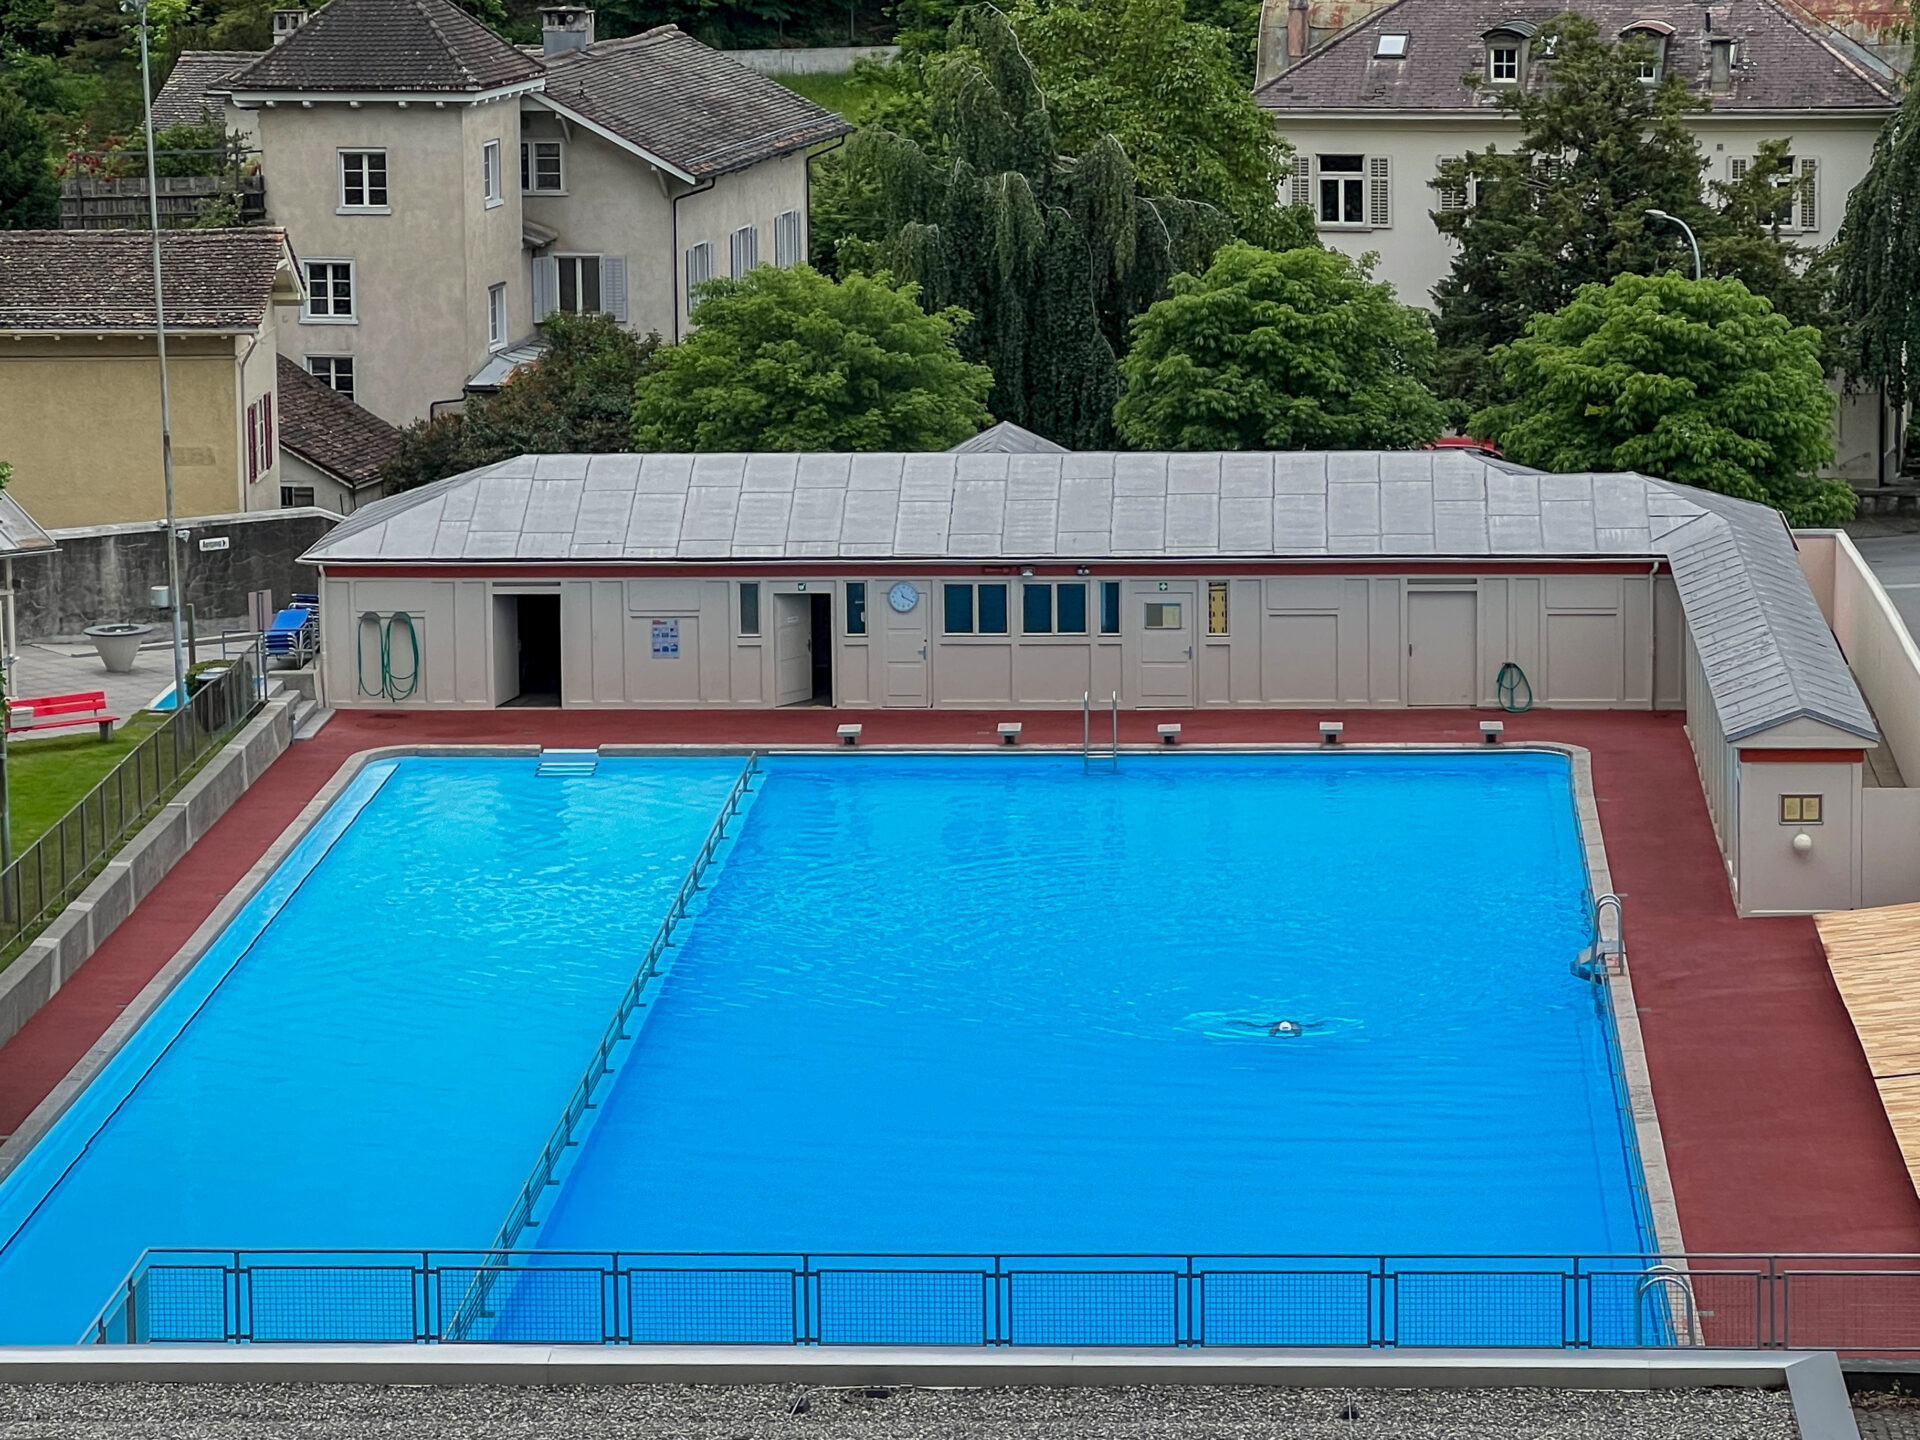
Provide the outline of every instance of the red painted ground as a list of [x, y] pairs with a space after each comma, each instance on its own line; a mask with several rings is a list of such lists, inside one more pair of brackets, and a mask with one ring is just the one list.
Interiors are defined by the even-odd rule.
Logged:
[[[1588, 746], [1614, 880], [1624, 895], [1636, 991], [1686, 1244], [1695, 1252], [1920, 1251], [1920, 1208], [1809, 919], [1739, 920], [1734, 916], [1687, 742], [1677, 715], [1538, 712], [1506, 718], [1509, 735]], [[460, 714], [342, 713], [316, 739], [296, 744], [194, 849], [70, 983], [0, 1053], [0, 1132], [12, 1132], [182, 943], [350, 753], [389, 743], [527, 742], [584, 747], [606, 742], [829, 743], [843, 718], [864, 723], [866, 743], [991, 744], [1001, 712], [568, 712], [527, 710]], [[1350, 741], [1476, 741], [1480, 712], [1282, 712], [1122, 714], [1122, 741], [1151, 742], [1157, 723], [1178, 718], [1189, 741], [1313, 741], [1320, 718], [1340, 718]], [[1021, 713], [1027, 742], [1079, 744], [1079, 712]]]

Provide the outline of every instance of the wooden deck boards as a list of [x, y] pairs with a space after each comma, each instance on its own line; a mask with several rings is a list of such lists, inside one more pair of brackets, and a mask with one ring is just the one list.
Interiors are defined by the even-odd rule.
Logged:
[[1853, 1023], [1889, 1121], [1916, 1188], [1920, 1193], [1920, 903], [1824, 914], [1814, 917], [1831, 973]]

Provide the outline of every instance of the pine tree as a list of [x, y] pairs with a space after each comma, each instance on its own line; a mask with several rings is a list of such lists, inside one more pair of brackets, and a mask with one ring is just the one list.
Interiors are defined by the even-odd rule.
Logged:
[[1232, 232], [1232, 218], [1211, 204], [1142, 194], [1133, 165], [1119, 140], [1103, 134], [1076, 156], [1061, 156], [1046, 96], [1005, 15], [987, 5], [963, 10], [949, 33], [947, 50], [930, 65], [932, 139], [925, 144], [876, 127], [859, 132], [847, 146], [836, 221], [864, 226], [860, 260], [915, 282], [929, 311], [960, 307], [973, 317], [958, 339], [965, 358], [986, 363], [995, 377], [988, 404], [998, 418], [1020, 424], [1076, 450], [1112, 444], [1111, 408], [1120, 390], [1116, 356], [1125, 346], [1130, 322], [1181, 268], [1202, 268]]
[[34, 229], [58, 227], [59, 219], [59, 187], [50, 165], [48, 132], [22, 99], [9, 89], [0, 86], [0, 229]]

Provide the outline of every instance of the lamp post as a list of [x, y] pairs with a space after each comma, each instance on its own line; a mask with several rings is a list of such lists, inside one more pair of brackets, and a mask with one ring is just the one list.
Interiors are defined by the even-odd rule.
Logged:
[[173, 462], [171, 451], [171, 421], [157, 189], [157, 173], [150, 76], [148, 10], [149, 0], [123, 0], [123, 7], [138, 16], [143, 96], [143, 121], [148, 181], [158, 364], [168, 583], [171, 618], [175, 715], [187, 704], [182, 630], [182, 602], [175, 511]]
[[1676, 216], [1657, 208], [1648, 208], [1643, 213], [1648, 217], [1657, 220], [1670, 222], [1680, 227], [1685, 234], [1691, 247], [1694, 269], [1694, 278], [1697, 282], [1703, 278], [1701, 256], [1696, 236], [1688, 223]]

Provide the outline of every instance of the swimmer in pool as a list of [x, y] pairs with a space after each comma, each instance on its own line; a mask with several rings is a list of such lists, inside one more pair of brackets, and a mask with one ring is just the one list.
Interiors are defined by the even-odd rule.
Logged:
[[1303, 1034], [1305, 1027], [1298, 1021], [1287, 1019], [1281, 1019], [1272, 1023], [1268, 1030], [1269, 1037], [1290, 1037], [1297, 1038]]

